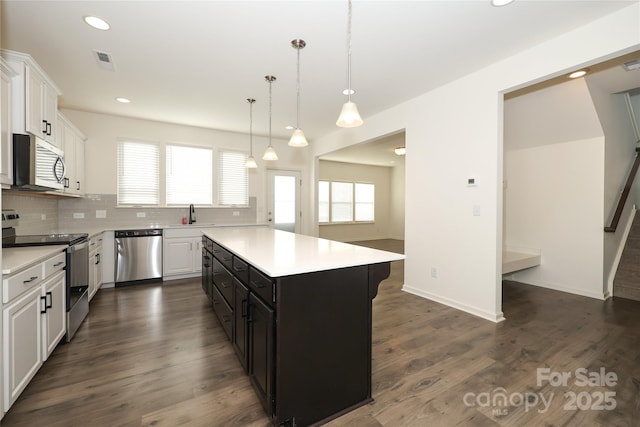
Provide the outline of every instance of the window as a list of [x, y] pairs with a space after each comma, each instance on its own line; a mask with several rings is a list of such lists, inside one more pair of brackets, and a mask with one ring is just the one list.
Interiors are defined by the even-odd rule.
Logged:
[[375, 218], [375, 184], [362, 183], [319, 181], [318, 186], [318, 219], [319, 223], [338, 223], [361, 222], [372, 222]]
[[166, 205], [184, 205], [189, 204], [212, 205], [212, 150], [207, 148], [201, 148], [173, 145], [166, 145]]
[[319, 181], [318, 188], [318, 205], [319, 209], [318, 214], [318, 221], [321, 223], [328, 223], [330, 218], [329, 215], [330, 211], [329, 192], [329, 181]]
[[[239, 206], [248, 206], [249, 197], [248, 184], [248, 173], [245, 165], [247, 154], [240, 151], [221, 150], [216, 153], [210, 147], [198, 147], [157, 142], [123, 141], [118, 141], [117, 152], [117, 206], [147, 206], [170, 207], [184, 206], [191, 204], [202, 206]], [[214, 163], [218, 167], [214, 176]], [[214, 162], [214, 155], [218, 156]]]
[[371, 184], [355, 183], [355, 221], [374, 221], [375, 184]]
[[331, 182], [331, 222], [351, 222], [353, 219], [353, 183], [341, 182]]
[[118, 205], [160, 205], [160, 188], [159, 184], [160, 164], [160, 153], [159, 146], [155, 144], [123, 141], [118, 144], [117, 197]]
[[220, 151], [219, 155], [218, 168], [219, 173], [218, 180], [218, 204], [222, 206], [248, 206], [248, 171], [245, 165], [247, 157], [246, 153], [234, 151]]

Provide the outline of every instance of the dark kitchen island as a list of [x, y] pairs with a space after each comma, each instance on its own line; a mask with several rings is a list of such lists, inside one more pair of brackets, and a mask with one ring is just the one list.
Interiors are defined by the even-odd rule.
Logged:
[[261, 227], [216, 228], [203, 230], [203, 287], [246, 372], [249, 376], [266, 411], [274, 425], [301, 426], [320, 424], [372, 401], [371, 384], [372, 300], [376, 296], [379, 283], [390, 275], [390, 262], [404, 259], [404, 255]]

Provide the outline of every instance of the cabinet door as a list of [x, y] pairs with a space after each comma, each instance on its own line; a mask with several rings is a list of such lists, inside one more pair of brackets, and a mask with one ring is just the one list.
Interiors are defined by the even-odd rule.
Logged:
[[3, 337], [4, 411], [8, 410], [35, 374], [42, 364], [42, 351], [41, 310], [44, 306], [41, 297], [41, 287], [38, 286], [16, 301], [3, 308]]
[[201, 237], [192, 238], [192, 252], [193, 260], [192, 264], [194, 273], [198, 273], [202, 272], [202, 264], [200, 261], [202, 244]]
[[88, 295], [90, 301], [95, 290], [95, 271], [94, 264], [95, 256], [95, 252], [90, 252], [88, 256], [89, 273], [88, 284]]
[[249, 362], [249, 375], [257, 391], [262, 404], [268, 415], [271, 416], [273, 412], [272, 396], [273, 392], [274, 330], [274, 311], [267, 306], [252, 293], [250, 293], [249, 300], [250, 349]]
[[26, 123], [25, 123], [27, 131], [42, 138], [46, 138], [47, 128], [47, 123], [43, 115], [43, 101], [44, 81], [40, 74], [28, 65], [25, 67], [26, 79]]
[[248, 317], [249, 291], [247, 287], [241, 283], [238, 279], [234, 279], [234, 298], [235, 302], [234, 315], [234, 319], [233, 346], [246, 372], [248, 372], [248, 333]]
[[12, 131], [10, 126], [11, 120], [10, 121], [11, 91], [11, 80], [8, 75], [2, 72], [0, 83], [0, 141], [1, 152], [0, 153], [0, 183], [7, 185], [13, 184], [12, 159]]
[[212, 260], [213, 256], [209, 251], [204, 248], [202, 250], [202, 288], [205, 293], [210, 301], [212, 302], [212, 288], [213, 284], [212, 277]]
[[[66, 169], [66, 176], [64, 184], [64, 192], [66, 193], [75, 194], [76, 169], [75, 166], [76, 162], [75, 135], [73, 131], [70, 127], [66, 126], [65, 125], [64, 136], [64, 144], [63, 148], [64, 154], [64, 158]], [[60, 123], [62, 126], [62, 122], [60, 119]]]
[[45, 361], [53, 351], [66, 332], [66, 312], [65, 305], [66, 297], [65, 293], [66, 289], [65, 276], [65, 272], [61, 271], [55, 275], [43, 285], [46, 308], [46, 312], [44, 317], [43, 334], [43, 361]]
[[81, 195], [85, 194], [85, 142], [80, 136], [76, 134], [74, 140], [75, 138], [75, 154], [74, 165], [75, 173], [74, 192]]
[[62, 147], [62, 141], [57, 141], [56, 137], [57, 135], [57, 92], [47, 84], [43, 82], [43, 119], [45, 120], [46, 124], [45, 140], [58, 147]]
[[194, 243], [192, 238], [164, 238], [164, 249], [163, 254], [164, 258], [163, 263], [163, 275], [167, 275], [185, 273], [191, 273], [193, 270], [193, 256], [192, 252]]

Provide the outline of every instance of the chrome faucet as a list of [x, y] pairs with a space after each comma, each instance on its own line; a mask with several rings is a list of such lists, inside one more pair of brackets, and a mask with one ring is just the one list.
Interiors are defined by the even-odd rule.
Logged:
[[189, 207], [189, 218], [188, 223], [191, 224], [195, 223], [196, 222], [195, 209], [193, 204], [190, 204]]

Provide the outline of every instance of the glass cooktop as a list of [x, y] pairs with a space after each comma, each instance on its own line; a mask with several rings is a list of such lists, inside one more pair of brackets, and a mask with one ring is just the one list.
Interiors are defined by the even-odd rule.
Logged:
[[7, 236], [2, 239], [2, 248], [17, 247], [35, 246], [54, 245], [71, 245], [76, 244], [88, 239], [88, 233], [79, 233], [77, 234], [54, 234], [32, 235], [25, 235]]

